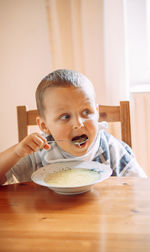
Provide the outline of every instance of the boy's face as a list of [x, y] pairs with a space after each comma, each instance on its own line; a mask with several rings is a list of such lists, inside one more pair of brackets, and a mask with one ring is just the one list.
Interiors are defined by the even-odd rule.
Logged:
[[[82, 88], [68, 87], [51, 87], [46, 90], [44, 96], [44, 103], [45, 109], [44, 113], [45, 115], [45, 119], [40, 119], [39, 125], [42, 130], [47, 134], [51, 134], [55, 140], [63, 139], [68, 141], [60, 142], [56, 143], [65, 151], [75, 156], [80, 156], [85, 154], [88, 150], [91, 144], [94, 140], [96, 136], [98, 129], [98, 115], [95, 104], [94, 95]], [[79, 146], [74, 144], [73, 141], [76, 137], [78, 139], [81, 135], [86, 135], [88, 140], [83, 144]]]

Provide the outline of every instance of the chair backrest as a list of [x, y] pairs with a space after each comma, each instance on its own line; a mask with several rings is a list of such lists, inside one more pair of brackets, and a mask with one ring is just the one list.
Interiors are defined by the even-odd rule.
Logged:
[[[121, 101], [119, 106], [111, 106], [99, 105], [99, 121], [116, 122], [120, 122], [121, 124], [121, 139], [125, 142], [130, 146], [131, 146], [131, 132], [130, 117], [130, 113], [129, 102], [127, 101]], [[25, 137], [28, 135], [28, 127], [36, 125], [36, 118], [38, 114], [37, 110], [27, 110], [26, 106], [17, 106], [17, 110], [18, 130], [18, 140], [20, 141]]]
[[130, 147], [132, 146], [131, 137], [131, 132], [130, 115], [130, 110], [129, 101], [121, 101], [120, 104], [120, 106], [111, 106], [99, 105], [99, 121], [116, 122], [120, 122], [121, 124], [121, 137], [122, 141], [126, 142]]

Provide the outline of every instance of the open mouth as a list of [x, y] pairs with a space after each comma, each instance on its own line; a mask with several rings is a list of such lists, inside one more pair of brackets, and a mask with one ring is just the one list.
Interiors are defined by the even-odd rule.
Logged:
[[86, 142], [88, 139], [87, 135], [85, 134], [81, 134], [83, 135], [73, 137], [72, 139], [72, 143], [76, 145], [81, 146], [86, 143]]

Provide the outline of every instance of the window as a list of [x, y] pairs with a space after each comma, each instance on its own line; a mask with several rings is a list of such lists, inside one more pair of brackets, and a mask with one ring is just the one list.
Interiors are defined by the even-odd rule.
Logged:
[[150, 91], [150, 1], [148, 0], [126, 0], [125, 3], [125, 8], [126, 28], [127, 50], [127, 57], [128, 67], [129, 79], [130, 87], [131, 91], [136, 90], [146, 91], [146, 90]]

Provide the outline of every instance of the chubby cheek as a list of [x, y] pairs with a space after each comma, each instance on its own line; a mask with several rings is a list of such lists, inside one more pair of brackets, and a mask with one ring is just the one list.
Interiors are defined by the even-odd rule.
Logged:
[[85, 126], [87, 129], [90, 135], [94, 138], [96, 135], [98, 131], [98, 122], [96, 121], [87, 121], [85, 124]]
[[68, 137], [70, 133], [69, 127], [56, 127], [52, 129], [51, 128], [51, 133], [55, 140], [63, 139], [68, 138]]

